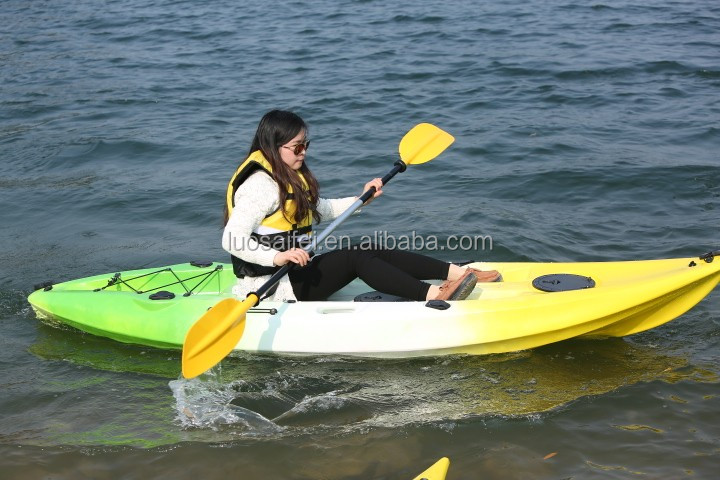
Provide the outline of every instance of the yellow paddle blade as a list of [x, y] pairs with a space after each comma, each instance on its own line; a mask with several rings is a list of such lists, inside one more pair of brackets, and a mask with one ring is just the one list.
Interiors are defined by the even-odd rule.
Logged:
[[219, 302], [204, 314], [190, 329], [185, 338], [182, 355], [182, 372], [184, 377], [193, 378], [213, 367], [233, 350], [242, 336], [245, 326], [245, 318], [247, 311], [257, 304], [257, 296], [250, 294], [243, 302], [232, 298], [225, 299]]
[[399, 150], [400, 156], [403, 162], [408, 165], [415, 164], [421, 164], [431, 160], [441, 153], [454, 142], [454, 137], [436, 126], [427, 123], [423, 123], [415, 126], [403, 137], [399, 145]]
[[445, 480], [450, 463], [450, 460], [446, 457], [444, 457], [439, 460], [433, 465], [425, 471], [416, 477], [414, 480]]

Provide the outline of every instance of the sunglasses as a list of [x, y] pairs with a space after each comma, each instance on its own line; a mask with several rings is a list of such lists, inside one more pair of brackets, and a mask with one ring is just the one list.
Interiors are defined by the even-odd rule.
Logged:
[[309, 148], [310, 142], [311, 141], [305, 141], [307, 142], [302, 142], [297, 144], [293, 146], [290, 146], [282, 145], [282, 148], [285, 148], [291, 150], [295, 155], [299, 155], [304, 151], [305, 151]]

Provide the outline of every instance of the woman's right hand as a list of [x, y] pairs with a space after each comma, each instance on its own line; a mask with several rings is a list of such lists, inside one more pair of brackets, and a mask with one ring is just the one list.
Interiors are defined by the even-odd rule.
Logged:
[[282, 252], [277, 253], [274, 258], [274, 264], [278, 266], [282, 266], [290, 262], [296, 263], [301, 266], [305, 266], [310, 261], [310, 257], [308, 253], [304, 250], [300, 248], [295, 248]]

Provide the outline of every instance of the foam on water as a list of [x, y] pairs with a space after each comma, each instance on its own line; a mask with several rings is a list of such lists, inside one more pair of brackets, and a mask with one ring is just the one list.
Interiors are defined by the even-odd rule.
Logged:
[[231, 425], [234, 429], [244, 431], [249, 434], [268, 434], [281, 432], [282, 428], [270, 420], [257, 413], [230, 403], [233, 398], [238, 386], [245, 382], [239, 381], [224, 383], [216, 381], [212, 373], [206, 373], [202, 379], [182, 379], [171, 381], [169, 385], [176, 400], [177, 418], [183, 428], [208, 428], [216, 431], [220, 431]]

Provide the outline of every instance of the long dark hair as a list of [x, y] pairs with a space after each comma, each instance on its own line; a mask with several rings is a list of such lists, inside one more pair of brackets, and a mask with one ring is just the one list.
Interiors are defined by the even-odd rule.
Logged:
[[[303, 175], [308, 185], [307, 193], [298, 174], [283, 162], [278, 149], [304, 131], [307, 136], [308, 127], [301, 117], [291, 111], [273, 110], [264, 115], [261, 119], [246, 158], [259, 149], [271, 165], [273, 178], [279, 185], [278, 197], [280, 206], [286, 219], [292, 223], [299, 223], [310, 214], [316, 222], [320, 220], [317, 210], [318, 194], [318, 182], [304, 161], [298, 172]], [[290, 218], [285, 208], [285, 203], [289, 187], [293, 188], [290, 196], [296, 206], [295, 218]], [[228, 224], [229, 212], [225, 204], [224, 224]]]

